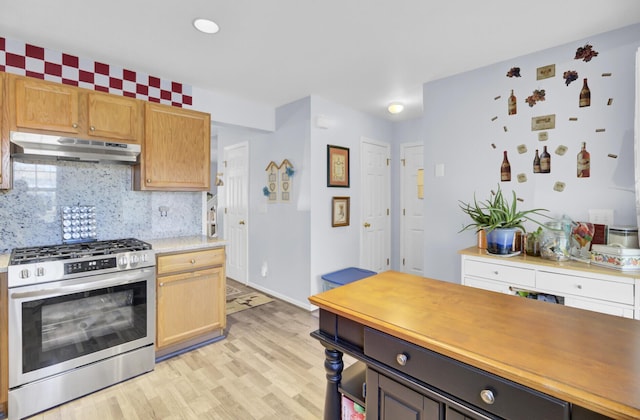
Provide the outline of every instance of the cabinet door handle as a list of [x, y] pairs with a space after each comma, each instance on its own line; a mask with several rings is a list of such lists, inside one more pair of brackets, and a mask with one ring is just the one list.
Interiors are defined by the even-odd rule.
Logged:
[[164, 284], [162, 281], [160, 284], [159, 282], [159, 287], [163, 287], [164, 285]]
[[371, 226], [370, 223], [366, 222], [365, 221], [364, 226], [365, 228], [369, 228]]
[[77, 123], [73, 123], [72, 126], [73, 129], [78, 128], [78, 124]]
[[408, 360], [408, 356], [407, 355], [403, 353], [400, 353], [396, 355], [396, 359], [397, 363], [401, 366], [405, 366]]
[[245, 221], [244, 220], [240, 220], [239, 223], [241, 225], [245, 225]]
[[495, 403], [495, 397], [492, 391], [488, 389], [485, 389], [480, 392], [480, 396], [483, 402], [490, 405]]
[[151, 183], [151, 179], [149, 178], [147, 178], [146, 181], [147, 183]]
[[95, 127], [94, 126], [90, 126], [90, 131], [95, 131]]

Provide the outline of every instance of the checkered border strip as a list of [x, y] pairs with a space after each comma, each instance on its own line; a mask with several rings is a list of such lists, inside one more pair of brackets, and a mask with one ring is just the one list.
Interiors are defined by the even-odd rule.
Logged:
[[25, 76], [31, 77], [123, 96], [180, 107], [192, 105], [192, 86], [167, 80], [104, 63], [94, 61], [36, 46], [12, 39], [0, 37], [0, 71]]

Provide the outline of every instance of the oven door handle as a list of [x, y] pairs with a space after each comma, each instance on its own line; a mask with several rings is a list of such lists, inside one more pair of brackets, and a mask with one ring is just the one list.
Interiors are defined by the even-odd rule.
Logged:
[[149, 281], [149, 278], [143, 274], [153, 273], [153, 270], [148, 270], [142, 269], [135, 273], [119, 274], [115, 279], [112, 275], [109, 279], [87, 281], [86, 279], [78, 279], [66, 281], [67, 282], [73, 282], [73, 284], [52, 288], [45, 288], [31, 291], [21, 292], [11, 292], [9, 297], [12, 299], [26, 299], [61, 296], [76, 292], [82, 292], [109, 287], [129, 284], [141, 281]]

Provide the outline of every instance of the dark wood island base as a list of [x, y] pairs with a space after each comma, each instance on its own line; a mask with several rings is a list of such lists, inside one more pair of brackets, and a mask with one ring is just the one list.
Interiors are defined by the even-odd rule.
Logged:
[[[366, 419], [402, 420], [407, 419], [640, 419], [640, 367], [634, 363], [638, 350], [630, 343], [640, 343], [640, 326], [636, 321], [584, 311], [394, 272], [387, 272], [310, 297], [310, 301], [320, 307], [319, 329], [310, 334], [325, 347], [325, 367], [327, 380], [324, 419], [340, 420], [342, 394], [366, 407]], [[343, 354], [348, 354], [357, 360], [355, 364], [344, 369]], [[359, 391], [366, 381], [366, 395]], [[577, 334], [587, 335], [578, 340]]]

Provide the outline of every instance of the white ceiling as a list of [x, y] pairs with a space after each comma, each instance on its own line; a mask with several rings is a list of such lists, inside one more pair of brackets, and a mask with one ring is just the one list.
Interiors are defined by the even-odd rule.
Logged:
[[[539, 0], [532, 2], [509, 0], [256, 0], [120, 0], [97, 1], [77, 0], [0, 0], [0, 36], [170, 79], [217, 92], [236, 96], [276, 107], [309, 95], [315, 95], [365, 112], [394, 120], [416, 117], [422, 112], [422, 83], [640, 22], [640, 0]], [[215, 36], [198, 33], [190, 24], [197, 16], [216, 20], [222, 30]], [[386, 105], [394, 99], [407, 104], [407, 110], [398, 117], [387, 114]]]

